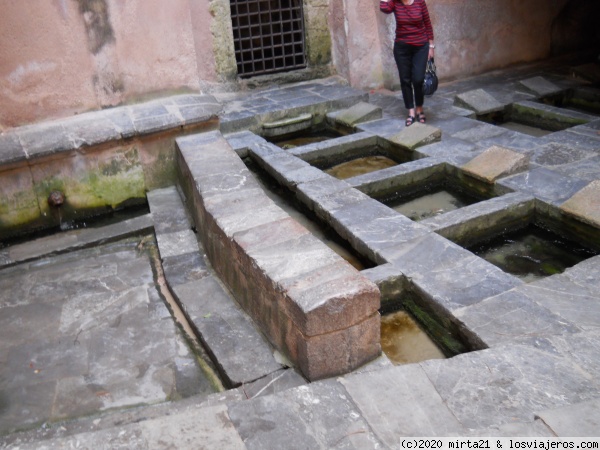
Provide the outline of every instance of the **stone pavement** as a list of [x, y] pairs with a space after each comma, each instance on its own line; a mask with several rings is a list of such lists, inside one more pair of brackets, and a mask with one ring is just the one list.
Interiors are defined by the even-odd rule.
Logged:
[[[0, 270], [0, 284], [3, 295], [0, 307], [1, 358], [0, 381], [0, 432], [4, 433], [44, 423], [88, 415], [100, 411], [215, 392], [210, 379], [205, 375], [186, 339], [171, 319], [171, 314], [155, 286], [151, 254], [153, 242], [152, 235], [148, 235], [140, 252], [140, 238], [128, 238], [87, 249], [78, 249], [74, 244], [66, 254], [38, 257], [43, 244], [39, 241], [32, 256], [40, 258]], [[25, 248], [20, 248], [20, 255], [25, 260]], [[45, 239], [47, 251], [51, 240]]]
[[[577, 223], [579, 232], [598, 248], [598, 181], [600, 177], [600, 120], [588, 113], [583, 124], [535, 137], [476, 120], [475, 116], [517, 103], [555, 121], [565, 121], [551, 109], [533, 102], [538, 96], [559, 90], [588, 88], [581, 80], [564, 76], [571, 71], [556, 62], [515, 68], [445, 85], [426, 103], [429, 127], [442, 132], [431, 143], [409, 144], [403, 124], [404, 114], [398, 94], [372, 93], [366, 100], [382, 109], [381, 116], [367, 114], [368, 121], [355, 123], [357, 133], [335, 140], [283, 153], [253, 132], [266, 127], [296, 126], [303, 121], [275, 120], [281, 101], [314, 102], [314, 92], [339, 88], [330, 82], [270, 90], [225, 100], [221, 132], [238, 154], [258, 160], [265, 170], [294, 192], [297, 198], [377, 265], [361, 272], [379, 285], [384, 304], [400, 294], [405, 308], [432, 319], [430, 325], [451, 330], [459, 338], [465, 352], [450, 358], [394, 367], [384, 356], [350, 374], [307, 384], [292, 370], [274, 365], [264, 370], [262, 377], [228, 391], [159, 404], [99, 413], [91, 417], [51, 424], [3, 437], [0, 444], [22, 448], [170, 448], [397, 448], [401, 436], [598, 436], [600, 403], [600, 256], [594, 256], [558, 274], [528, 284], [483, 260], [458, 245], [472, 233], [514, 225], [515, 220]], [[480, 177], [493, 197], [470, 206], [416, 223], [382, 205], [370, 196], [384, 187], [403, 186], [433, 177], [464, 178], [463, 166]], [[319, 175], [297, 162], [348, 149], [370, 140], [412, 156], [407, 163], [343, 181]], [[205, 288], [198, 283], [212, 276], [190, 250], [192, 239], [187, 225], [177, 229], [177, 213], [167, 213], [174, 221], [155, 220], [154, 225], [167, 281], [173, 291]], [[209, 312], [192, 310], [186, 314], [210, 348], [211, 331], [203, 331], [200, 321], [218, 315], [226, 322], [229, 313], [214, 306]], [[497, 151], [488, 151], [495, 146], [511, 152], [494, 173], [480, 170], [481, 157], [496, 161]], [[151, 193], [151, 206], [160, 196], [173, 196], [173, 190]], [[5, 261], [15, 259], [5, 248]], [[261, 112], [243, 113], [253, 108], [265, 108]], [[176, 224], [159, 231], [163, 223]], [[353, 104], [366, 99], [359, 94]]]

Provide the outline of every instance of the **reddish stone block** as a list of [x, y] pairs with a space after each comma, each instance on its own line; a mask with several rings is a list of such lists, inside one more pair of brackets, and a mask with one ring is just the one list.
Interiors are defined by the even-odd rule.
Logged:
[[379, 313], [375, 312], [365, 320], [347, 329], [308, 338], [297, 338], [298, 352], [296, 362], [304, 375], [311, 381], [335, 376], [347, 373], [367, 363], [381, 354], [380, 339], [380, 325], [381, 321]]
[[[211, 150], [231, 154], [219, 156], [216, 171], [226, 171], [215, 176], [211, 171], [211, 159], [199, 155], [192, 145], [193, 139], [187, 141], [185, 151], [178, 154], [182, 185], [206, 252], [214, 268], [243, 308], [254, 320], [271, 343], [289, 358], [310, 381], [346, 373], [380, 355], [379, 334], [380, 320], [378, 310], [380, 301], [379, 292], [375, 285], [290, 217], [257, 188], [257, 182], [246, 178], [245, 169], [240, 170], [239, 164], [243, 165], [233, 150], [215, 134], [205, 141], [196, 142], [200, 147], [209, 146]], [[186, 165], [186, 155], [193, 159], [193, 164]]]
[[370, 281], [357, 272], [327, 282], [300, 289], [289, 289], [285, 295], [291, 299], [287, 304], [292, 305], [289, 309], [289, 313], [303, 334], [307, 336], [314, 336], [350, 327], [379, 310], [380, 304], [380, 294], [378, 288]]

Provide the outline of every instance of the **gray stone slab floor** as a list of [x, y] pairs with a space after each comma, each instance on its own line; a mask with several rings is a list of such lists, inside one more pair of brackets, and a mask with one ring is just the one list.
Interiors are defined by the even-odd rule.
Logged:
[[[600, 436], [600, 256], [591, 257], [561, 273], [528, 284], [481, 259], [447, 238], [464, 226], [481, 223], [512, 208], [524, 218], [534, 215], [575, 216], [592, 225], [597, 223], [599, 205], [592, 194], [597, 191], [600, 138], [596, 121], [537, 137], [476, 120], [476, 113], [523, 101], [534, 101], [543, 93], [587, 86], [581, 79], [567, 77], [569, 63], [550, 61], [443, 84], [426, 105], [428, 125], [441, 130], [441, 141], [417, 148], [419, 155], [436, 163], [411, 165], [419, 176], [404, 168], [342, 182], [319, 174], [317, 170], [281, 157], [254, 132], [286, 106], [301, 115], [312, 102], [344, 109], [366, 100], [382, 109], [382, 118], [360, 123], [356, 129], [383, 140], [403, 131], [405, 113], [399, 93], [361, 93], [332, 79], [215, 98], [222, 103], [222, 131], [240, 156], [257, 155], [270, 173], [296, 193], [297, 197], [379, 266], [366, 271], [390, 292], [409, 290], [422, 296], [422, 305], [478, 344], [477, 350], [445, 359], [394, 367], [384, 356], [351, 374], [308, 384], [273, 353], [261, 374], [240, 377], [245, 381], [233, 389], [206, 395], [213, 388], [197, 381], [202, 371], [155, 287], [150, 257], [134, 238], [109, 245], [107, 255], [100, 255], [97, 248], [80, 249], [76, 235], [59, 236], [42, 245], [68, 252], [48, 259], [36, 244], [0, 249], [0, 431], [0, 447], [31, 448], [397, 448], [401, 436]], [[453, 173], [494, 145], [529, 157], [529, 169], [493, 180], [496, 198], [417, 224], [362, 193], [387, 180], [421, 176], [429, 170]], [[193, 237], [185, 216], [167, 200], [164, 208], [136, 224], [142, 231], [154, 226], [166, 281], [172, 291], [194, 291], [189, 301], [222, 299], [209, 313], [198, 310], [195, 320], [212, 313], [228, 320], [221, 295], [209, 294], [217, 283]], [[6, 161], [13, 161], [19, 149], [16, 141], [7, 138]], [[149, 111], [163, 126], [170, 115], [167, 105], [164, 112]], [[57, 139], [48, 142], [50, 152], [58, 151], [65, 143]], [[142, 109], [129, 119], [141, 126], [144, 119]], [[38, 152], [32, 136], [24, 136], [25, 142]], [[143, 247], [153, 247], [153, 238], [146, 239]], [[458, 94], [468, 101], [453, 103]], [[237, 369], [249, 370], [242, 359]], [[220, 360], [231, 361], [224, 350]], [[231, 351], [236, 359], [245, 352]]]
[[46, 257], [0, 270], [0, 399], [0, 434], [35, 425], [87, 415], [116, 408], [121, 408], [214, 392], [214, 388], [170, 314], [156, 287], [153, 272], [151, 250], [155, 246], [151, 234], [84, 250], [76, 250], [62, 255]]

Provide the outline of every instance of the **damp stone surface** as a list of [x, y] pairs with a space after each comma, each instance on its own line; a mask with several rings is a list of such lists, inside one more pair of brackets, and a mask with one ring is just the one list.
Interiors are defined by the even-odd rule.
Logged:
[[11, 292], [10, 296], [3, 295], [0, 307], [2, 367], [0, 371], [2, 407], [0, 414], [0, 434], [59, 420], [66, 420], [107, 410], [213, 393], [215, 388], [200, 366], [192, 349], [175, 323], [155, 284], [152, 265], [152, 249], [156, 247], [151, 236], [143, 236], [88, 250], [79, 250], [60, 256], [50, 256], [31, 262], [0, 269], [0, 284], [4, 293]]
[[[161, 263], [168, 288], [188, 292], [179, 302], [194, 301], [187, 316], [200, 322], [192, 334], [213, 339], [213, 359], [219, 352], [224, 372], [229, 342], [232, 328], [219, 332], [229, 313], [217, 308], [205, 313], [201, 308], [229, 289], [215, 295], [214, 285], [227, 286], [228, 271], [212, 272], [221, 255], [234, 254], [223, 246], [235, 241], [236, 258], [243, 258], [245, 248], [280, 287], [300, 290], [315, 278], [325, 290], [309, 290], [318, 298], [339, 296], [346, 279], [333, 283], [328, 276], [347, 264], [336, 261], [297, 277], [279, 278], [298, 267], [288, 261], [307, 251], [312, 240], [298, 235], [293, 245], [288, 238], [299, 230], [293, 220], [269, 203], [231, 152], [252, 159], [375, 265], [359, 273], [378, 286], [385, 306], [402, 306], [449, 345], [459, 342], [455, 356], [395, 366], [383, 355], [347, 369], [351, 372], [308, 383], [296, 366], [268, 341], [266, 345], [276, 364], [257, 378], [209, 395], [200, 393], [129, 407], [125, 405], [90, 416], [44, 423], [30, 422], [0, 437], [0, 446], [26, 448], [119, 445], [126, 448], [171, 446], [184, 447], [199, 443], [221, 448], [279, 448], [297, 443], [309, 448], [395, 448], [404, 436], [516, 436], [555, 437], [597, 435], [598, 422], [595, 415], [600, 397], [600, 296], [600, 256], [592, 256], [559, 273], [527, 283], [471, 253], [450, 239], [542, 218], [578, 224], [588, 237], [597, 232], [594, 194], [600, 148], [596, 117], [588, 112], [560, 112], [587, 122], [537, 137], [476, 120], [477, 114], [518, 103], [539, 102], [539, 76], [562, 90], [597, 89], [598, 62], [567, 58], [561, 61], [545, 61], [442, 84], [434, 96], [426, 99], [427, 124], [441, 131], [440, 140], [413, 149], [417, 158], [393, 167], [343, 180], [335, 179], [302, 159], [301, 155], [337, 145], [347, 149], [356, 143], [347, 135], [335, 143], [302, 145], [287, 151], [268, 144], [259, 136], [262, 125], [311, 113], [311, 121], [325, 120], [326, 115], [364, 101], [381, 108], [383, 116], [355, 124], [358, 138], [383, 142], [403, 130], [405, 113], [399, 92], [359, 92], [335, 78], [216, 96], [221, 111], [209, 121], [211, 133], [193, 133], [185, 139], [204, 143], [211, 152], [194, 152], [188, 163], [195, 176], [179, 178], [180, 162], [173, 156], [174, 190], [185, 205], [194, 199], [219, 220], [200, 215], [201, 208], [186, 208], [188, 224], [176, 211], [153, 209], [156, 220], [141, 219], [134, 228], [154, 228], [165, 246]], [[367, 193], [374, 182], [390, 185], [396, 177], [425, 178], [433, 172], [462, 177], [461, 167], [495, 145], [529, 157], [529, 166], [516, 173], [500, 174], [489, 184], [494, 197], [417, 223], [371, 198]], [[67, 144], [61, 134], [66, 125], [57, 124], [15, 140], [13, 132], [1, 135], [3, 164], [13, 164], [35, 139], [35, 154], [59, 156]], [[2, 301], [13, 308], [34, 291], [18, 273], [17, 264], [37, 265], [41, 254], [30, 260], [24, 247], [0, 247], [0, 260], [11, 277], [3, 278]], [[28, 395], [46, 394], [48, 386], [35, 377], [58, 374], [19, 352], [17, 358], [1, 349], [0, 362], [14, 361], [20, 376], [1, 381], [30, 387]], [[114, 116], [126, 134], [136, 132], [132, 121], [157, 129], [177, 124], [160, 108], [150, 107], [134, 117]], [[96, 245], [109, 237], [72, 233], [43, 244], [64, 253], [69, 246]], [[44, 332], [55, 312], [43, 301], [33, 312], [44, 319], [34, 332]], [[94, 281], [101, 274], [98, 268], [87, 270], [79, 263], [76, 279], [85, 295], [84, 271]], [[329, 339], [314, 355], [330, 359], [342, 345]], [[369, 342], [379, 338], [379, 319], [369, 323]], [[18, 334], [4, 330], [3, 345], [18, 345]], [[123, 360], [128, 351], [114, 344], [108, 353]], [[50, 400], [36, 397], [36, 408], [51, 408]], [[231, 284], [239, 302], [247, 286]], [[127, 281], [116, 276], [106, 287], [122, 286]], [[64, 358], [83, 349], [75, 345], [59, 355]], [[255, 330], [264, 337], [259, 321], [247, 321]], [[202, 242], [194, 252], [190, 232]], [[63, 287], [54, 283], [50, 295], [61, 294]], [[79, 358], [68, 369], [83, 370]], [[220, 232], [232, 232], [227, 239], [214, 239]], [[173, 317], [165, 315], [163, 323], [173, 327]], [[252, 254], [267, 239], [272, 245]], [[246, 314], [232, 298], [228, 298], [241, 315]], [[106, 393], [100, 392], [99, 402], [111, 401]], [[166, 346], [165, 339], [144, 344]], [[146, 123], [142, 114], [159, 115]], [[367, 317], [379, 311], [373, 303]], [[289, 309], [291, 321], [301, 318]], [[160, 385], [169, 376], [154, 378]], [[232, 149], [221, 151], [225, 140]], [[83, 402], [88, 396], [71, 397]], [[20, 392], [11, 386], [10, 396]], [[112, 369], [105, 376], [118, 376]]]

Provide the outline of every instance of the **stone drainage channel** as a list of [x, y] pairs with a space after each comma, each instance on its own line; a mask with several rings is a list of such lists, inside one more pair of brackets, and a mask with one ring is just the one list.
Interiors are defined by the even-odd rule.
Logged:
[[[466, 90], [449, 105], [443, 96], [431, 100], [430, 125], [403, 128], [402, 121], [388, 115], [384, 96], [325, 114], [327, 125], [344, 133], [319, 142], [282, 148], [265, 139], [302, 128], [311, 120], [303, 116], [265, 123], [260, 130], [227, 131], [237, 119], [222, 118], [226, 134], [214, 131], [177, 139], [178, 187], [151, 191], [148, 196], [151, 214], [97, 230], [72, 230], [64, 236], [1, 249], [6, 267], [2, 272], [3, 291], [36, 290], [36, 285], [14, 277], [19, 270], [34, 271], [50, 263], [53, 270], [41, 277], [45, 293], [53, 291], [76, 270], [86, 297], [69, 296], [76, 304], [56, 313], [59, 329], [80, 343], [97, 313], [106, 314], [106, 325], [127, 334], [146, 327], [147, 319], [121, 327], [131, 316], [110, 313], [111, 308], [150, 311], [164, 325], [166, 316], [161, 296], [189, 336], [199, 336], [200, 343], [188, 342], [174, 329], [159, 331], [170, 350], [154, 348], [156, 336], [139, 337], [141, 349], [113, 352], [118, 341], [86, 342], [83, 348], [105, 347], [98, 355], [76, 355], [74, 361], [88, 361], [81, 369], [53, 375], [48, 382], [28, 381], [15, 390], [15, 400], [5, 399], [9, 387], [3, 382], [3, 432], [67, 418], [70, 400], [84, 392], [94, 401], [79, 400], [71, 411], [76, 414], [197, 395], [200, 372], [217, 374], [226, 387], [235, 388], [229, 400], [273, 394], [311, 381], [351, 372], [379, 356], [379, 311], [407, 310], [439, 346], [422, 359], [468, 354], [397, 371], [383, 358], [341, 382], [374, 431], [373, 439], [391, 445], [395, 433], [449, 434], [512, 423], [531, 424], [538, 413], [600, 397], [600, 384], [593, 372], [600, 359], [597, 330], [600, 302], [593, 290], [600, 275], [598, 205], [588, 200], [598, 193], [598, 182], [574, 177], [577, 161], [563, 161], [571, 138], [591, 161], [598, 157], [600, 139], [592, 136], [600, 121], [590, 113], [555, 111], [556, 106], [526, 103], [556, 85], [535, 76], [518, 82], [529, 89], [525, 106], [556, 121], [563, 115], [579, 121], [580, 132], [557, 131], [533, 137], [487, 124], [494, 110], [505, 110], [493, 88]], [[580, 246], [582, 255], [568, 267], [551, 267], [541, 278], [520, 278], [466, 250], [494, 236], [536, 225]], [[396, 426], [374, 425], [373, 396], [383, 405], [403, 399], [403, 393], [393, 389], [378, 393], [362, 385], [361, 371], [370, 383], [405, 378], [407, 385], [433, 383], [442, 401], [436, 407], [447, 420], [426, 424], [406, 420]], [[320, 242], [315, 242], [288, 212], [275, 205], [246, 165], [263, 172], [282, 187], [323, 226], [345, 243], [346, 259], [369, 261], [361, 271]], [[476, 200], [458, 204], [453, 199], [431, 213], [409, 217], [387, 205], [433, 187], [456, 187]], [[478, 401], [486, 414], [458, 406], [465, 399], [441, 373], [469, 373], [472, 385], [493, 389]], [[336, 178], [321, 169], [371, 155], [393, 161], [382, 169]], [[55, 356], [45, 349], [46, 359], [29, 359], [33, 344], [25, 342], [3, 351], [6, 362], [19, 352], [32, 377], [46, 373]], [[46, 389], [53, 394], [36, 413], [26, 417], [18, 389], [36, 394]], [[95, 245], [117, 240], [102, 258], [94, 251]], [[2, 307], [18, 307], [26, 319], [32, 306], [4, 301]], [[243, 420], [231, 405], [230, 414], [239, 433]], [[129, 372], [145, 382], [125, 387]], [[108, 284], [132, 279], [132, 284], [117, 288]], [[163, 359], [155, 365], [146, 359], [160, 354]], [[120, 294], [123, 290], [139, 296], [139, 301]], [[494, 375], [497, 363], [504, 367], [504, 375]], [[44, 255], [66, 253], [51, 262]], [[124, 367], [115, 359], [130, 354]], [[215, 377], [209, 389], [222, 389]], [[127, 271], [139, 272], [138, 284]], [[91, 300], [98, 310], [84, 310]], [[511, 405], [501, 402], [511, 392]], [[206, 359], [191, 356], [206, 351]]]

